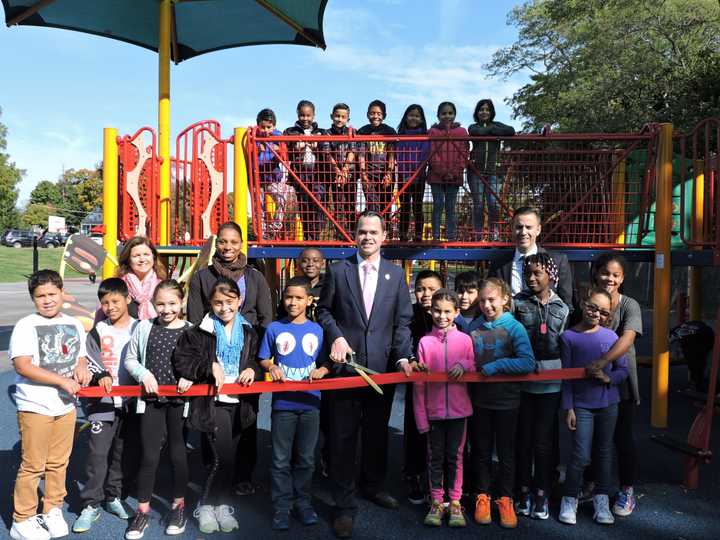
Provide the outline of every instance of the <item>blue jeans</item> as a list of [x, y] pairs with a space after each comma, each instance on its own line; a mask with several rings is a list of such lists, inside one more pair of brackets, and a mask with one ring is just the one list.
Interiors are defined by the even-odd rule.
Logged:
[[577, 497], [579, 492], [584, 470], [590, 463], [594, 440], [596, 453], [593, 457], [597, 460], [594, 465], [596, 476], [595, 494], [609, 494], [614, 433], [618, 410], [618, 404], [613, 404], [605, 408], [591, 409], [575, 408], [576, 422], [576, 429], [573, 435], [573, 448], [571, 458], [567, 468], [565, 483], [565, 495], [571, 497]]
[[488, 219], [488, 229], [492, 229], [496, 227], [500, 217], [500, 205], [496, 196], [502, 190], [497, 176], [478, 175], [474, 173], [469, 173], [469, 186], [473, 203], [473, 208], [472, 212], [473, 220], [473, 230], [477, 233], [481, 233], [483, 229], [484, 209], [487, 203]]
[[311, 507], [311, 486], [314, 469], [314, 454], [319, 432], [319, 409], [291, 411], [273, 410], [271, 417], [272, 421], [271, 433], [272, 446], [271, 484], [273, 505], [276, 512], [289, 512], [294, 498], [296, 509]]
[[454, 241], [456, 238], [456, 225], [455, 210], [457, 203], [457, 195], [461, 186], [437, 183], [430, 183], [433, 201], [432, 222], [433, 240], [440, 240], [440, 228], [443, 209], [445, 210], [446, 216], [446, 237], [448, 241]]

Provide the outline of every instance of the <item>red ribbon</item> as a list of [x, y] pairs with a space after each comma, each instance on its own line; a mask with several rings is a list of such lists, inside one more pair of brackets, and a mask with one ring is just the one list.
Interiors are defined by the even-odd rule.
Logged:
[[[159, 386], [157, 395], [194, 397], [220, 394], [254, 394], [268, 392], [339, 390], [369, 386], [359, 375], [349, 377], [329, 378], [311, 382], [254, 382], [250, 387], [234, 383], [223, 384], [218, 393], [214, 385], [202, 384], [194, 385], [182, 395], [177, 392], [177, 387], [173, 385], [165, 385]], [[584, 368], [571, 368], [567, 369], [550, 370], [526, 375], [500, 375], [486, 376], [479, 373], [465, 373], [458, 382], [484, 383], [521, 382], [582, 379], [586, 377]], [[427, 373], [414, 373], [409, 377], [400, 371], [370, 376], [379, 385], [415, 382], [446, 382], [450, 380], [446, 373], [439, 372]], [[115, 386], [108, 395], [102, 387], [97, 386], [82, 388], [78, 395], [82, 397], [103, 397], [107, 396], [136, 397], [144, 394], [141, 384], [132, 386]]]

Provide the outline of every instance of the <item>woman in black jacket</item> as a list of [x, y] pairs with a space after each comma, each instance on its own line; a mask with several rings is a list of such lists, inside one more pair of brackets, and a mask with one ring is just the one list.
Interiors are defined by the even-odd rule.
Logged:
[[[220, 389], [224, 383], [239, 383], [248, 386], [261, 377], [260, 368], [256, 361], [258, 338], [254, 329], [239, 312], [241, 294], [236, 282], [226, 278], [219, 278], [210, 291], [211, 312], [203, 318], [200, 324], [186, 331], [178, 341], [174, 354], [174, 364], [179, 390], [185, 391], [193, 384], [199, 383], [214, 384]], [[234, 511], [230, 503], [238, 443], [243, 431], [256, 422], [256, 412], [250, 403], [236, 395], [219, 394], [215, 396], [200, 397], [192, 399], [189, 423], [190, 427], [202, 432], [211, 452], [211, 466], [197, 514], [201, 531], [207, 535], [220, 529], [227, 533], [239, 527], [232, 515]], [[247, 458], [241, 454], [237, 458], [237, 467]]]
[[[242, 230], [235, 222], [226, 222], [218, 228], [216, 243], [216, 251], [212, 261], [212, 265], [195, 273], [190, 283], [187, 305], [187, 319], [195, 325], [199, 325], [210, 309], [211, 290], [220, 277], [228, 278], [236, 283], [240, 291], [241, 301], [240, 313], [254, 328], [260, 339], [265, 329], [272, 321], [273, 317], [271, 293], [268, 285], [262, 273], [247, 265], [247, 258], [242, 252]], [[238, 466], [235, 471], [236, 494], [242, 495], [254, 493], [252, 475], [257, 459], [257, 424], [251, 423], [243, 430], [238, 447]], [[253, 394], [243, 398], [254, 410], [257, 415], [259, 405], [259, 395]], [[203, 444], [203, 455], [206, 462], [209, 457]]]
[[[468, 180], [473, 202], [473, 229], [478, 241], [482, 232], [485, 205], [487, 201], [489, 239], [494, 241], [498, 240], [500, 217], [500, 205], [497, 198], [502, 190], [502, 181], [497, 178], [496, 169], [500, 144], [499, 139], [490, 141], [473, 141], [473, 147], [471, 153], [471, 164], [468, 170]], [[514, 128], [499, 122], [495, 121], [495, 108], [491, 99], [481, 99], [476, 105], [473, 117], [476, 123], [469, 126], [468, 132], [471, 137], [509, 137], [515, 134]]]

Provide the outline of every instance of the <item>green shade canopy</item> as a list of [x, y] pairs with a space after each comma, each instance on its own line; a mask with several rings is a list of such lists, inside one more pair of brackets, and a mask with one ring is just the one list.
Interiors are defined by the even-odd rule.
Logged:
[[[265, 44], [290, 44], [326, 47], [323, 32], [323, 17], [327, 0], [176, 0], [172, 5], [172, 60], [177, 63], [208, 52], [234, 47]], [[78, 31], [120, 40], [158, 52], [159, 0], [2, 0], [7, 25], [22, 25], [52, 27]]]

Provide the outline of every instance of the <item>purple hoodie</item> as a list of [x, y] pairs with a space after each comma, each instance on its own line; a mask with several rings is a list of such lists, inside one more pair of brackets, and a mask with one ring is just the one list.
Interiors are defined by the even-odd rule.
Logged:
[[[466, 383], [456, 382], [446, 383], [414, 383], [414, 411], [417, 428], [420, 433], [429, 431], [429, 421], [464, 418], [472, 415], [472, 407]], [[420, 340], [418, 347], [418, 360], [424, 363], [430, 372], [448, 372], [457, 364], [461, 365], [466, 372], [475, 372], [475, 365], [472, 339], [453, 325], [447, 333], [434, 327], [431, 332]]]

